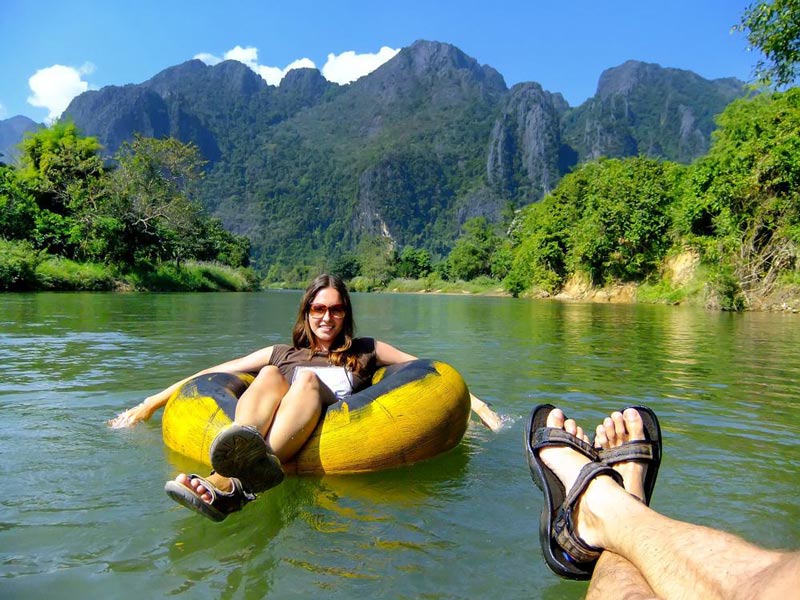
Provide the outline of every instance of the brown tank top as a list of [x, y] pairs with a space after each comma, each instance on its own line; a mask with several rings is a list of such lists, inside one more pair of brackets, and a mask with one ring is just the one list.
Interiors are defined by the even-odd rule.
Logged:
[[[313, 353], [309, 348], [297, 348], [283, 344], [275, 344], [269, 363], [277, 367], [288, 383], [293, 380], [295, 368], [303, 366], [330, 366], [327, 353]], [[354, 338], [352, 342], [352, 350], [355, 354], [360, 367], [357, 372], [348, 371], [354, 393], [370, 385], [374, 373], [377, 368], [377, 363], [375, 347], [375, 340], [371, 338]]]

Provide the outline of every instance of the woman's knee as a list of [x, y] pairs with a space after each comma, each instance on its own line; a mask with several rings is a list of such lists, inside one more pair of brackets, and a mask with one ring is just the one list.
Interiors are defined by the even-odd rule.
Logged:
[[288, 389], [288, 385], [278, 369], [273, 366], [268, 366], [261, 369], [257, 374], [254, 380], [242, 396], [240, 401], [255, 398], [261, 400], [267, 398], [273, 398], [278, 400], [285, 394]]
[[286, 387], [287, 385], [282, 375], [276, 366], [269, 365], [264, 367], [258, 372], [252, 385], [268, 387]]
[[297, 373], [291, 386], [291, 393], [286, 395], [285, 400], [291, 395], [297, 402], [315, 405], [325, 405], [330, 404], [335, 401], [335, 397], [328, 387], [323, 383], [315, 373], [309, 370], [305, 370]]
[[320, 380], [316, 374], [309, 370], [301, 370], [296, 375], [292, 383], [291, 387], [305, 393], [311, 393], [318, 392], [322, 384]]

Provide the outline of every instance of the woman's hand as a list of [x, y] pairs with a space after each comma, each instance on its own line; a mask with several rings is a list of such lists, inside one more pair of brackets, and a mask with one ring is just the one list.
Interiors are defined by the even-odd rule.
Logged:
[[471, 404], [472, 409], [484, 425], [493, 431], [498, 431], [502, 428], [503, 424], [500, 416], [491, 409], [488, 404], [487, 404], [472, 394], [470, 394]]
[[124, 428], [131, 427], [142, 421], [149, 420], [155, 410], [149, 408], [146, 400], [141, 403], [123, 412], [116, 417], [106, 422], [110, 428]]

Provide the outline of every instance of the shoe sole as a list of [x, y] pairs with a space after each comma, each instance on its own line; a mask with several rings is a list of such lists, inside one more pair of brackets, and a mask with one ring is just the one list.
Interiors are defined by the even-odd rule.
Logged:
[[281, 483], [285, 476], [278, 458], [269, 452], [266, 442], [255, 428], [244, 426], [234, 425], [220, 433], [211, 445], [210, 454], [212, 468], [221, 475], [240, 479], [245, 490], [252, 493], [262, 492]]

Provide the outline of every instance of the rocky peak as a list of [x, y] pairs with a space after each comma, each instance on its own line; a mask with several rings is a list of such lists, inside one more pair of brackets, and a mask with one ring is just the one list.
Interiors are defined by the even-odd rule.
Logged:
[[239, 61], [227, 60], [212, 66], [207, 65], [198, 59], [194, 59], [164, 70], [143, 84], [163, 97], [176, 93], [189, 94], [196, 94], [200, 91], [207, 91], [215, 93], [224, 90], [230, 93], [245, 96], [254, 94], [267, 87], [266, 82], [248, 67]]
[[279, 88], [281, 93], [298, 95], [309, 100], [318, 98], [323, 94], [331, 87], [337, 86], [337, 84], [327, 81], [322, 75], [319, 70], [312, 68], [300, 68], [290, 70], [284, 77], [280, 83]]
[[354, 86], [390, 99], [412, 95], [416, 93], [429, 94], [433, 102], [440, 105], [448, 105], [478, 94], [483, 99], [494, 99], [505, 93], [507, 89], [503, 78], [494, 68], [479, 65], [477, 61], [450, 44], [420, 40], [401, 51], [394, 57], [369, 75], [357, 81]]
[[[564, 99], [560, 94], [556, 96], [546, 91], [537, 83], [530, 82], [515, 85], [507, 96], [501, 114], [496, 121], [491, 133], [487, 158], [487, 181], [492, 188], [502, 195], [514, 197], [526, 203], [539, 199], [554, 187], [559, 177], [560, 113], [563, 109]], [[521, 165], [527, 183], [520, 185], [516, 173]]]
[[617, 157], [641, 154], [656, 158], [665, 158], [682, 162], [690, 162], [708, 150], [711, 132], [715, 127], [714, 118], [731, 101], [745, 92], [744, 83], [729, 79], [709, 81], [690, 71], [662, 67], [656, 64], [628, 60], [621, 65], [604, 71], [598, 83], [597, 94], [567, 116], [566, 135], [583, 160], [604, 156]]
[[26, 116], [19, 115], [0, 121], [0, 163], [13, 163], [17, 158], [19, 154], [17, 146], [23, 138], [26, 132], [35, 130], [42, 126]]
[[595, 98], [605, 99], [611, 96], [629, 94], [631, 90], [647, 81], [653, 81], [659, 73], [663, 72], [663, 68], [656, 64], [630, 60], [619, 66], [603, 71], [599, 79]]

